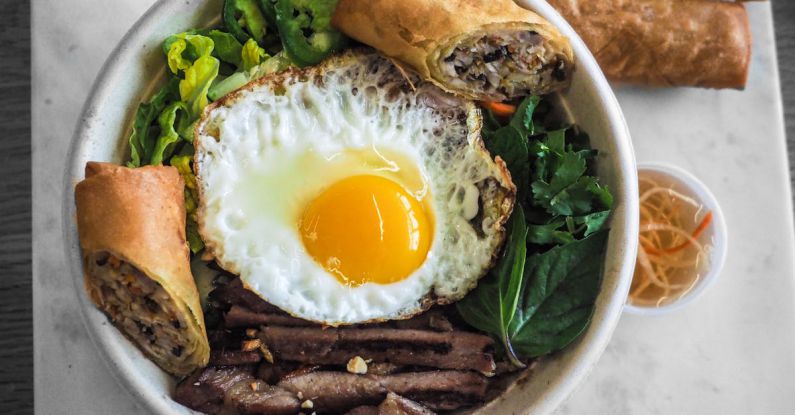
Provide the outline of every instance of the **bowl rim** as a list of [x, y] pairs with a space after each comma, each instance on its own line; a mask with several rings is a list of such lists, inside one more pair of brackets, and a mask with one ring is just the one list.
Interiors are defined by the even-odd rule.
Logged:
[[719, 277], [725, 264], [728, 250], [728, 233], [724, 215], [720, 205], [709, 187], [691, 172], [677, 165], [664, 162], [641, 162], [637, 164], [637, 172], [650, 171], [662, 174], [681, 184], [692, 195], [712, 211], [713, 217], [713, 249], [710, 255], [711, 264], [707, 273], [695, 285], [691, 290], [670, 303], [657, 307], [649, 307], [634, 305], [627, 300], [624, 310], [630, 314], [648, 316], [659, 316], [680, 310], [702, 297], [707, 290], [715, 284]]
[[[566, 366], [562, 379], [550, 385], [533, 405], [534, 414], [549, 414], [562, 403], [595, 365], [606, 347], [619, 320], [630, 285], [636, 255], [638, 223], [637, 172], [629, 130], [615, 95], [590, 51], [568, 23], [544, 0], [516, 0], [520, 6], [533, 10], [548, 20], [570, 39], [579, 70], [586, 73], [585, 77], [594, 89], [594, 93], [602, 104], [602, 116], [613, 138], [618, 164], [615, 171], [623, 180], [622, 194], [625, 204], [623, 217], [612, 219], [614, 224], [620, 219], [624, 230], [620, 235], [623, 242], [618, 260], [617, 284], [606, 302], [598, 330], [589, 330], [589, 345], [572, 364]], [[73, 191], [76, 177], [81, 177], [84, 167], [75, 157], [83, 150], [83, 137], [89, 134], [91, 121], [97, 118], [98, 111], [95, 105], [110, 95], [113, 86], [109, 80], [121, 69], [121, 58], [143, 43], [146, 35], [154, 30], [155, 26], [170, 9], [176, 9], [180, 3], [191, 4], [182, 0], [157, 0], [139, 19], [122, 38], [105, 61], [83, 107], [65, 159], [64, 196], [62, 200], [61, 215], [64, 245], [77, 296], [81, 304], [81, 316], [91, 339], [103, 360], [121, 386], [146, 410], [156, 413], [170, 413], [175, 410], [168, 390], [156, 389], [152, 383], [136, 375], [136, 371], [123, 356], [124, 351], [117, 344], [119, 333], [110, 334], [104, 321], [100, 325], [100, 315], [83, 291], [83, 275], [79, 245], [76, 229]]]

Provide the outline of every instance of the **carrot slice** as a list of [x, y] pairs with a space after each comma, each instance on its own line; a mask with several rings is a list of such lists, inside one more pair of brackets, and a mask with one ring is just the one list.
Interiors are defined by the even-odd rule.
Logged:
[[500, 102], [488, 101], [481, 101], [481, 104], [485, 107], [489, 109], [497, 116], [504, 117], [508, 117], [512, 115], [516, 112], [517, 108], [515, 105]]
[[644, 244], [644, 248], [651, 254], [657, 255], [666, 254], [672, 254], [680, 251], [693, 243], [691, 241], [696, 239], [704, 232], [711, 222], [713, 218], [713, 214], [709, 210], [692, 234], [692, 238], [685, 241], [678, 245], [661, 250]]

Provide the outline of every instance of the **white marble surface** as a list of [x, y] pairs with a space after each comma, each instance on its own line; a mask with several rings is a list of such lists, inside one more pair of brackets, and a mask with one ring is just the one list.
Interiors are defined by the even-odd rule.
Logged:
[[[795, 246], [783, 126], [769, 4], [750, 5], [756, 45], [749, 86], [745, 92], [730, 91], [618, 89], [618, 96], [627, 116], [639, 161], [666, 161], [690, 170], [710, 186], [723, 207], [729, 230], [729, 254], [725, 269], [718, 283], [696, 303], [674, 314], [656, 318], [623, 315], [610, 346], [594, 370], [558, 413], [563, 414], [702, 414], [795, 413], [792, 385], [795, 374], [795, 280], [793, 261]], [[100, 67], [117, 41], [154, 0], [33, 0], [33, 138], [35, 398], [37, 412], [44, 414], [134, 414], [142, 412], [102, 364], [83, 326], [72, 284], [61, 270], [66, 269], [59, 217], [64, 156], [83, 102]]]

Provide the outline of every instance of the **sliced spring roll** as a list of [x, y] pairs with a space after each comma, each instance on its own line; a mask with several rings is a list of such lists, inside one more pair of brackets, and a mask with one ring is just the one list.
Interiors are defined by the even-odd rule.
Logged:
[[654, 86], [689, 86], [715, 88], [744, 88], [748, 75], [752, 44], [748, 16], [743, 4], [709, 0], [548, 0], [570, 23], [589, 47], [607, 76], [612, 80], [627, 83]]
[[530, 94], [545, 94], [567, 87], [573, 67], [573, 53], [567, 38], [540, 16], [515, 4], [512, 0], [495, 0], [483, 1], [461, 0], [339, 0], [332, 24], [347, 35], [413, 68], [422, 76], [448, 91], [473, 99], [500, 101]]
[[190, 269], [185, 230], [184, 182], [174, 167], [152, 166], [133, 169], [106, 163], [89, 162], [86, 166], [86, 178], [76, 186], [77, 222], [83, 257], [85, 284], [89, 296], [99, 309], [156, 364], [169, 373], [182, 376], [208, 364], [209, 348], [199, 296]]

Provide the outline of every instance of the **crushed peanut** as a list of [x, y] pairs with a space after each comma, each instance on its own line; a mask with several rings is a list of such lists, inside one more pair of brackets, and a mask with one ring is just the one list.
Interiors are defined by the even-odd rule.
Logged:
[[274, 358], [271, 352], [264, 343], [259, 345], [259, 350], [265, 360], [269, 363], [273, 364], [274, 362]]
[[355, 374], [366, 374], [368, 367], [366, 362], [363, 358], [359, 356], [355, 356], [354, 358], [350, 359], [347, 365], [347, 372]]
[[262, 343], [259, 339], [254, 339], [252, 340], [247, 340], [242, 342], [241, 350], [246, 352], [255, 350], [261, 347]]
[[258, 382], [253, 382], [250, 384], [250, 388], [253, 390], [251, 391], [257, 391], [259, 390], [259, 386]]
[[314, 404], [313, 403], [311, 400], [304, 400], [306, 401], [302, 402], [301, 407], [303, 409], [309, 409], [313, 408]]

